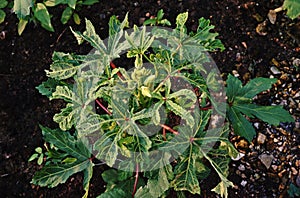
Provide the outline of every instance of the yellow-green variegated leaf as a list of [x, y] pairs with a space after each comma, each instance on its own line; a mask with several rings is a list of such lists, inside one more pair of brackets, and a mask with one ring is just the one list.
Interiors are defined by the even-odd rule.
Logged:
[[179, 105], [170, 100], [167, 100], [166, 102], [168, 110], [169, 109], [177, 115], [181, 117], [182, 119], [186, 120], [187, 124], [191, 127], [195, 126], [194, 125], [194, 119], [190, 112], [183, 108]]

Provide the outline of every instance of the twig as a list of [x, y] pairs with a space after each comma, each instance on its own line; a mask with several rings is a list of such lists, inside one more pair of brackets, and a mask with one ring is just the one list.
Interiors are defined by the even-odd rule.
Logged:
[[166, 125], [162, 124], [159, 125], [162, 127], [162, 128], [167, 130], [171, 132], [176, 135], [180, 134], [179, 133], [179, 132]]
[[133, 190], [132, 195], [133, 198], [135, 194], [136, 193], [138, 181], [139, 175], [139, 166], [137, 162], [136, 164], [136, 169], [135, 173], [136, 171], [135, 177], [135, 181]]
[[96, 98], [96, 103], [108, 114], [111, 116], [112, 114], [106, 107], [102, 105], [102, 103], [97, 99]]

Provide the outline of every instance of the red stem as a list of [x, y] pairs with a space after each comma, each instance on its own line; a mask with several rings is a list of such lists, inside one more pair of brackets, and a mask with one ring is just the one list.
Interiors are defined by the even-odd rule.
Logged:
[[179, 133], [180, 132], [176, 131], [170, 127], [166, 125], [162, 124], [159, 125], [162, 127], [162, 128], [167, 130], [173, 133], [173, 134], [178, 135]]
[[96, 103], [108, 114], [111, 116], [112, 114], [106, 107], [102, 105], [100, 101], [97, 99], [96, 98]]
[[[110, 62], [110, 66], [114, 69], [117, 68], [115, 64], [112, 62]], [[118, 71], [117, 74], [122, 80], [125, 80], [121, 73]]]
[[132, 193], [132, 197], [134, 197], [135, 193], [136, 193], [138, 181], [139, 175], [139, 166], [137, 162], [136, 165], [136, 170], [135, 179], [134, 188]]
[[166, 130], [167, 129], [163, 128], [163, 138], [165, 142], [166, 140]]

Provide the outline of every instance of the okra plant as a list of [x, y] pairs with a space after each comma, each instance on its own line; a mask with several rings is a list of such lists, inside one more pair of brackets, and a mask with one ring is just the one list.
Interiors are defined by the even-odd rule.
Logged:
[[[227, 188], [234, 184], [227, 179], [229, 162], [239, 154], [228, 139], [230, 125], [225, 121], [226, 111], [236, 133], [245, 137], [250, 141], [255, 134], [239, 128], [239, 124], [244, 124], [247, 120], [245, 116], [255, 116], [276, 125], [279, 121], [291, 121], [291, 116], [280, 107], [272, 107], [250, 110], [245, 108], [259, 107], [251, 104], [254, 95], [270, 87], [275, 80], [256, 80], [243, 87], [238, 80], [231, 76], [227, 79], [228, 95], [228, 102], [226, 98], [224, 84], [216, 67], [208, 55], [208, 51], [224, 50], [223, 44], [216, 38], [219, 34], [211, 32], [214, 26], [210, 25], [210, 21], [203, 18], [198, 19], [199, 25], [196, 32], [189, 32], [185, 24], [188, 19], [188, 12], [177, 15], [176, 27], [172, 29], [155, 26], [128, 28], [128, 16], [121, 22], [114, 15], [109, 22], [109, 37], [103, 40], [99, 37], [90, 21], [86, 19], [86, 31], [82, 33], [72, 30], [79, 44], [87, 41], [95, 49], [87, 55], [77, 55], [72, 53], [54, 52], [53, 62], [46, 72], [49, 79], [36, 88], [51, 100], [62, 99], [66, 102], [66, 106], [52, 118], [60, 127], [56, 129], [40, 126], [46, 143], [53, 146], [47, 146], [45, 153], [46, 162], [42, 169], [35, 173], [31, 183], [42, 186], [53, 187], [65, 182], [73, 174], [83, 172], [84, 197], [88, 196], [90, 181], [95, 167], [104, 163], [109, 167], [102, 174], [103, 180], [107, 183], [105, 191], [97, 197], [166, 197], [171, 190], [182, 196], [186, 193], [201, 194], [200, 180], [208, 177], [211, 171], [215, 171], [219, 177], [219, 184], [212, 190], [224, 197], [228, 196]], [[276, 108], [276, 113], [284, 113], [281, 116], [265, 119], [264, 110]], [[41, 154], [39, 149], [35, 157]]]

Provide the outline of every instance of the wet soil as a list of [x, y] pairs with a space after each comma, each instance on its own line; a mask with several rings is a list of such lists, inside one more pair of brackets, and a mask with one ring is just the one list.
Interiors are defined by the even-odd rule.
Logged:
[[[42, 188], [29, 184], [34, 172], [40, 168], [34, 163], [26, 162], [36, 147], [44, 144], [38, 124], [54, 128], [56, 125], [52, 120], [53, 115], [64, 105], [57, 101], [50, 101], [45, 97], [41, 96], [35, 88], [46, 79], [44, 70], [49, 68], [53, 51], [73, 52], [79, 54], [87, 54], [92, 48], [86, 44], [79, 46], [67, 26], [71, 26], [77, 30], [84, 31], [84, 24], [76, 25], [71, 21], [64, 27], [59, 20], [64, 6], [49, 9], [53, 15], [52, 20], [55, 29], [54, 33], [49, 32], [31, 22], [20, 37], [16, 29], [18, 22], [15, 15], [9, 9], [5, 9], [7, 16], [6, 21], [0, 25], [1, 38], [0, 43], [0, 145], [0, 191], [1, 197], [79, 197], [83, 194], [81, 173], [74, 175], [64, 184], [52, 189]], [[122, 19], [128, 11], [130, 24], [140, 24], [151, 15], [155, 15], [159, 9], [164, 9], [165, 17], [173, 23], [178, 13], [189, 11], [188, 27], [192, 30], [196, 30], [198, 18], [203, 17], [210, 19], [226, 48], [224, 52], [216, 52], [211, 54], [224, 76], [234, 70], [238, 73], [241, 79], [245, 82], [252, 78], [260, 76], [268, 77], [273, 74], [269, 69], [277, 62], [289, 68], [291, 73], [296, 77], [299, 71], [292, 63], [295, 58], [300, 58], [299, 36], [300, 28], [299, 18], [293, 21], [286, 17], [284, 12], [278, 13], [276, 23], [272, 25], [266, 17], [270, 9], [274, 9], [282, 5], [283, 0], [234, 0], [212, 1], [207, 0], [167, 1], [159, 1], [153, 0], [144, 2], [116, 0], [117, 1], [102, 2], [93, 6], [82, 9], [79, 14], [91, 20], [102, 38], [106, 38], [108, 33], [106, 28], [110, 15], [117, 15]], [[290, 181], [294, 181], [291, 177], [280, 190], [281, 180], [273, 179], [279, 177], [276, 172], [271, 174], [269, 170], [262, 168], [259, 173], [264, 174], [266, 179], [259, 182], [250, 179], [253, 171], [243, 177], [237, 172], [240, 162], [231, 163], [230, 178], [237, 186], [229, 191], [229, 197], [287, 197], [287, 189]], [[105, 167], [96, 167], [90, 189], [90, 197], [95, 197], [104, 191], [104, 184], [101, 178], [101, 173]], [[202, 197], [218, 197], [209, 191], [218, 183], [216, 174], [212, 174], [209, 178], [201, 182]], [[271, 95], [275, 101], [276, 89], [271, 94], [260, 96], [258, 103], [264, 104], [277, 103], [271, 99]], [[256, 161], [247, 162], [250, 168], [257, 169], [261, 164]], [[298, 78], [291, 89], [298, 91], [300, 84]], [[258, 25], [266, 21], [262, 31], [257, 29]], [[296, 111], [291, 111], [297, 119], [300, 113]], [[299, 145], [299, 139], [295, 138], [293, 145]], [[248, 183], [244, 186], [240, 184], [243, 178]], [[260, 130], [265, 132], [265, 125], [261, 124]], [[296, 156], [300, 150], [291, 153]], [[251, 144], [255, 148], [257, 141]], [[246, 151], [247, 152], [255, 152], [251, 149]], [[290, 108], [287, 103], [286, 108]]]

